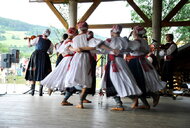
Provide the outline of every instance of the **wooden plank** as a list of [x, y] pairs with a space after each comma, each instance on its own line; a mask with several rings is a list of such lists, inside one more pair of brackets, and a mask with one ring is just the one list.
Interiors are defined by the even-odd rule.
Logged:
[[[55, 4], [56, 3], [67, 3], [70, 1], [68, 0], [49, 0], [51, 2]], [[79, 3], [84, 3], [93, 2], [93, 0], [75, 0]], [[29, 0], [29, 2], [44, 2], [49, 1], [47, 0]], [[102, 2], [106, 2], [119, 1], [124, 1], [122, 0], [101, 0]]]
[[[138, 25], [138, 26], [151, 27], [151, 23], [116, 23], [122, 26], [124, 28], [131, 28]], [[109, 29], [113, 27], [113, 25], [116, 25], [114, 24], [90, 24], [89, 27], [91, 29]]]
[[44, 2], [48, 1], [54, 3], [62, 3], [70, 1], [68, 0], [29, 0], [29, 2]]
[[91, 6], [82, 17], [79, 21], [79, 22], [82, 21], [86, 21], [89, 17], [91, 15], [101, 2], [101, 0], [94, 0], [94, 2]]
[[161, 25], [163, 27], [167, 27], [180, 26], [190, 26], [190, 21], [183, 21], [171, 22], [167, 22], [163, 21]]
[[[79, 4], [80, 3], [91, 2], [93, 2], [93, 0], [77, 0]], [[107, 2], [120, 1], [124, 1], [122, 0], [101, 0], [101, 2]]]
[[164, 19], [163, 21], [170, 21], [176, 14], [188, 1], [189, 0], [181, 0], [170, 12]]
[[56, 16], [67, 30], [68, 29], [68, 25], [69, 26], [67, 22], [60, 13], [55, 7], [56, 6], [52, 5], [54, 4], [49, 1], [46, 1], [46, 3], [49, 7], [54, 13]]
[[133, 0], [127, 0], [127, 1], [131, 6], [137, 13], [145, 22], [151, 22], [151, 21], [141, 10], [136, 4]]
[[[181, 21], [179, 22], [162, 22], [162, 27], [166, 27], [179, 26], [190, 26], [190, 21]], [[124, 28], [131, 28], [138, 25], [139, 26], [148, 27], [152, 27], [152, 24], [150, 23], [116, 23], [122, 26]], [[114, 24], [89, 24], [89, 28], [92, 29], [108, 29], [112, 28], [113, 25], [116, 25]]]

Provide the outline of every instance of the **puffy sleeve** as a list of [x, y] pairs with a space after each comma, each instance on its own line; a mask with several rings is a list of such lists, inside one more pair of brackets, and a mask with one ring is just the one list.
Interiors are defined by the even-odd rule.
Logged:
[[140, 43], [138, 41], [134, 40], [133, 41], [129, 41], [128, 46], [132, 51], [139, 51], [140, 47]]
[[143, 39], [141, 39], [141, 43], [142, 43], [141, 47], [141, 51], [145, 53], [149, 53], [150, 52], [150, 48], [147, 41]]
[[35, 38], [34, 39], [30, 41], [30, 45], [33, 46], [37, 44], [39, 40], [39, 37]]
[[110, 47], [111, 43], [111, 38], [108, 38], [104, 41], [103, 42], [105, 45]]
[[52, 42], [49, 49], [48, 48], [48, 53], [51, 54], [53, 53], [54, 44], [53, 46]]
[[103, 41], [101, 39], [93, 38], [88, 41], [88, 46], [91, 47], [98, 47], [99, 45], [103, 43]]
[[69, 51], [68, 47], [71, 46], [72, 42], [71, 40], [67, 40], [65, 41], [64, 41], [60, 47], [59, 47], [57, 51], [60, 53], [67, 53], [65, 52]]

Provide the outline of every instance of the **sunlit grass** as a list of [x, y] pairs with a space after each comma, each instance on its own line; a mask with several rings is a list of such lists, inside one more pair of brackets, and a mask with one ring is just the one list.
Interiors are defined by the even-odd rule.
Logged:
[[[26, 37], [26, 32], [24, 31], [6, 31], [6, 33], [0, 34], [6, 37], [6, 40], [0, 41], [0, 43], [8, 45], [11, 45], [14, 46], [12, 45], [21, 46], [27, 45], [27, 41], [23, 39], [25, 38], [23, 37]], [[13, 36], [17, 37], [19, 39], [12, 39]]]

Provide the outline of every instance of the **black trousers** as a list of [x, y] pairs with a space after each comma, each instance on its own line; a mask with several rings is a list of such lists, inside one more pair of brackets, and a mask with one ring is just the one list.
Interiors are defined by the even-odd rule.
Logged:
[[168, 82], [169, 87], [167, 88], [172, 89], [173, 89], [173, 62], [171, 61], [164, 61], [163, 66], [161, 72], [161, 79], [166, 82]]

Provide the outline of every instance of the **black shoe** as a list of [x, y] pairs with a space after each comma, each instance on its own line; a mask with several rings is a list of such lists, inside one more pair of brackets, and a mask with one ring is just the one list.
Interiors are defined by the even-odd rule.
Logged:
[[39, 96], [43, 96], [43, 85], [40, 85], [39, 94]]
[[35, 90], [35, 84], [32, 84], [31, 87], [31, 95], [34, 96]]
[[31, 95], [34, 96], [35, 90], [33, 88], [31, 91]]

